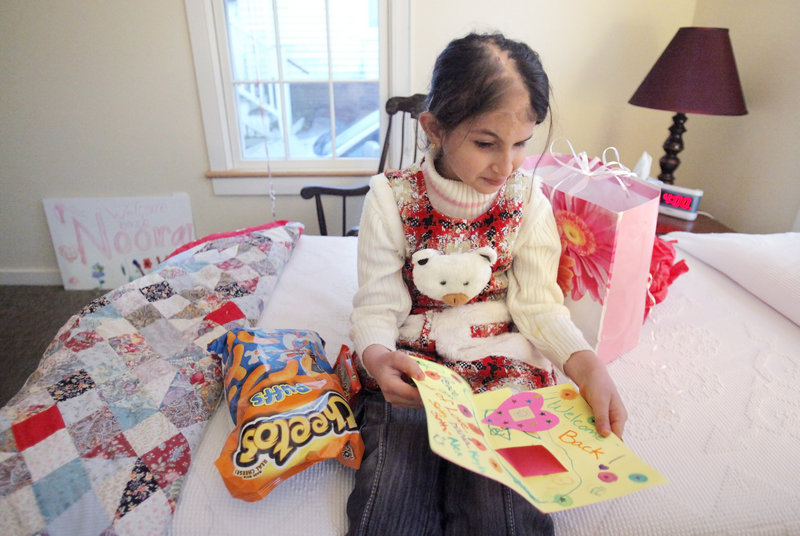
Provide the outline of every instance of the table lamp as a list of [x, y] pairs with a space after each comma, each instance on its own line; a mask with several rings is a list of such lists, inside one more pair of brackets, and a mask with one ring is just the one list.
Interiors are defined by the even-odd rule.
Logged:
[[658, 178], [664, 183], [673, 184], [675, 171], [680, 163], [677, 155], [684, 148], [682, 135], [685, 131], [686, 113], [696, 113], [714, 115], [743, 115], [747, 112], [729, 35], [728, 28], [681, 27], [629, 101], [633, 105], [675, 112], [669, 136], [663, 146], [666, 153], [660, 160], [661, 173]]

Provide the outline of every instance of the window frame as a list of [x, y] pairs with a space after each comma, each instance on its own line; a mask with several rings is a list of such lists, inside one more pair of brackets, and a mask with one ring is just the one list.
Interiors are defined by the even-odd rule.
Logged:
[[[231, 119], [230, 114], [235, 112], [233, 105], [228, 103], [222, 75], [224, 69], [228, 68], [227, 43], [224, 0], [185, 0], [185, 4], [202, 118], [209, 161], [208, 177], [214, 179], [230, 177], [243, 179], [242, 184], [249, 193], [260, 193], [265, 187], [253, 179], [261, 177], [294, 177], [290, 184], [282, 184], [278, 193], [297, 193], [303, 184], [331, 177], [338, 182], [335, 178], [371, 175], [377, 170], [377, 159], [274, 159], [267, 166], [264, 160], [243, 160], [233, 153], [239, 145], [230, 138], [239, 134], [230, 130], [237, 122], [236, 118]], [[379, 94], [381, 102], [386, 102], [388, 95], [409, 94], [410, 61], [409, 0], [379, 0], [380, 41], [381, 45]], [[381, 109], [381, 140], [385, 133], [386, 113]], [[219, 193], [228, 192], [233, 185], [228, 183]], [[223, 34], [217, 32], [221, 23]]]

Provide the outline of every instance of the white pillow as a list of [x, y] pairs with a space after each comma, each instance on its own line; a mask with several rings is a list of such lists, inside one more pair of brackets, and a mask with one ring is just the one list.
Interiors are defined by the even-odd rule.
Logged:
[[677, 247], [708, 264], [735, 281], [795, 323], [800, 326], [800, 232], [793, 232], [773, 234], [751, 234], [729, 233], [695, 234], [681, 232], [669, 233], [666, 238], [677, 241]]

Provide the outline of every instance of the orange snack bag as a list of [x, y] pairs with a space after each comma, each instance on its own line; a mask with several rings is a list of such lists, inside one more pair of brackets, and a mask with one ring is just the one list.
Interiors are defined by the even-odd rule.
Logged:
[[226, 397], [236, 426], [227, 439], [215, 464], [232, 496], [247, 501], [261, 500], [281, 482], [316, 463], [334, 457], [344, 465], [357, 469], [360, 465], [364, 447], [353, 412], [344, 394], [341, 382], [324, 357], [322, 340], [314, 331], [276, 330], [268, 332], [260, 330], [235, 329], [208, 345], [211, 351], [220, 355], [222, 360]]

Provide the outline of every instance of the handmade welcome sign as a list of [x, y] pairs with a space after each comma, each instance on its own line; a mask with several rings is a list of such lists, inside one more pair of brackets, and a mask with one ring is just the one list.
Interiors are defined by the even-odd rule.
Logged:
[[194, 239], [194, 232], [190, 200], [186, 193], [163, 196], [99, 198], [77, 198], [43, 199], [44, 208], [64, 286], [68, 290], [97, 288], [112, 289], [147, 274], [178, 247]]
[[425, 380], [416, 382], [427, 413], [429, 440], [433, 451], [452, 462], [509, 486], [543, 512], [553, 512], [620, 497], [667, 481], [663, 476], [644, 462], [613, 434], [607, 437], [600, 436], [595, 427], [591, 409], [571, 384], [564, 384], [518, 394], [505, 389], [474, 395], [466, 381], [449, 369], [431, 361], [416, 359], [426, 376]]

